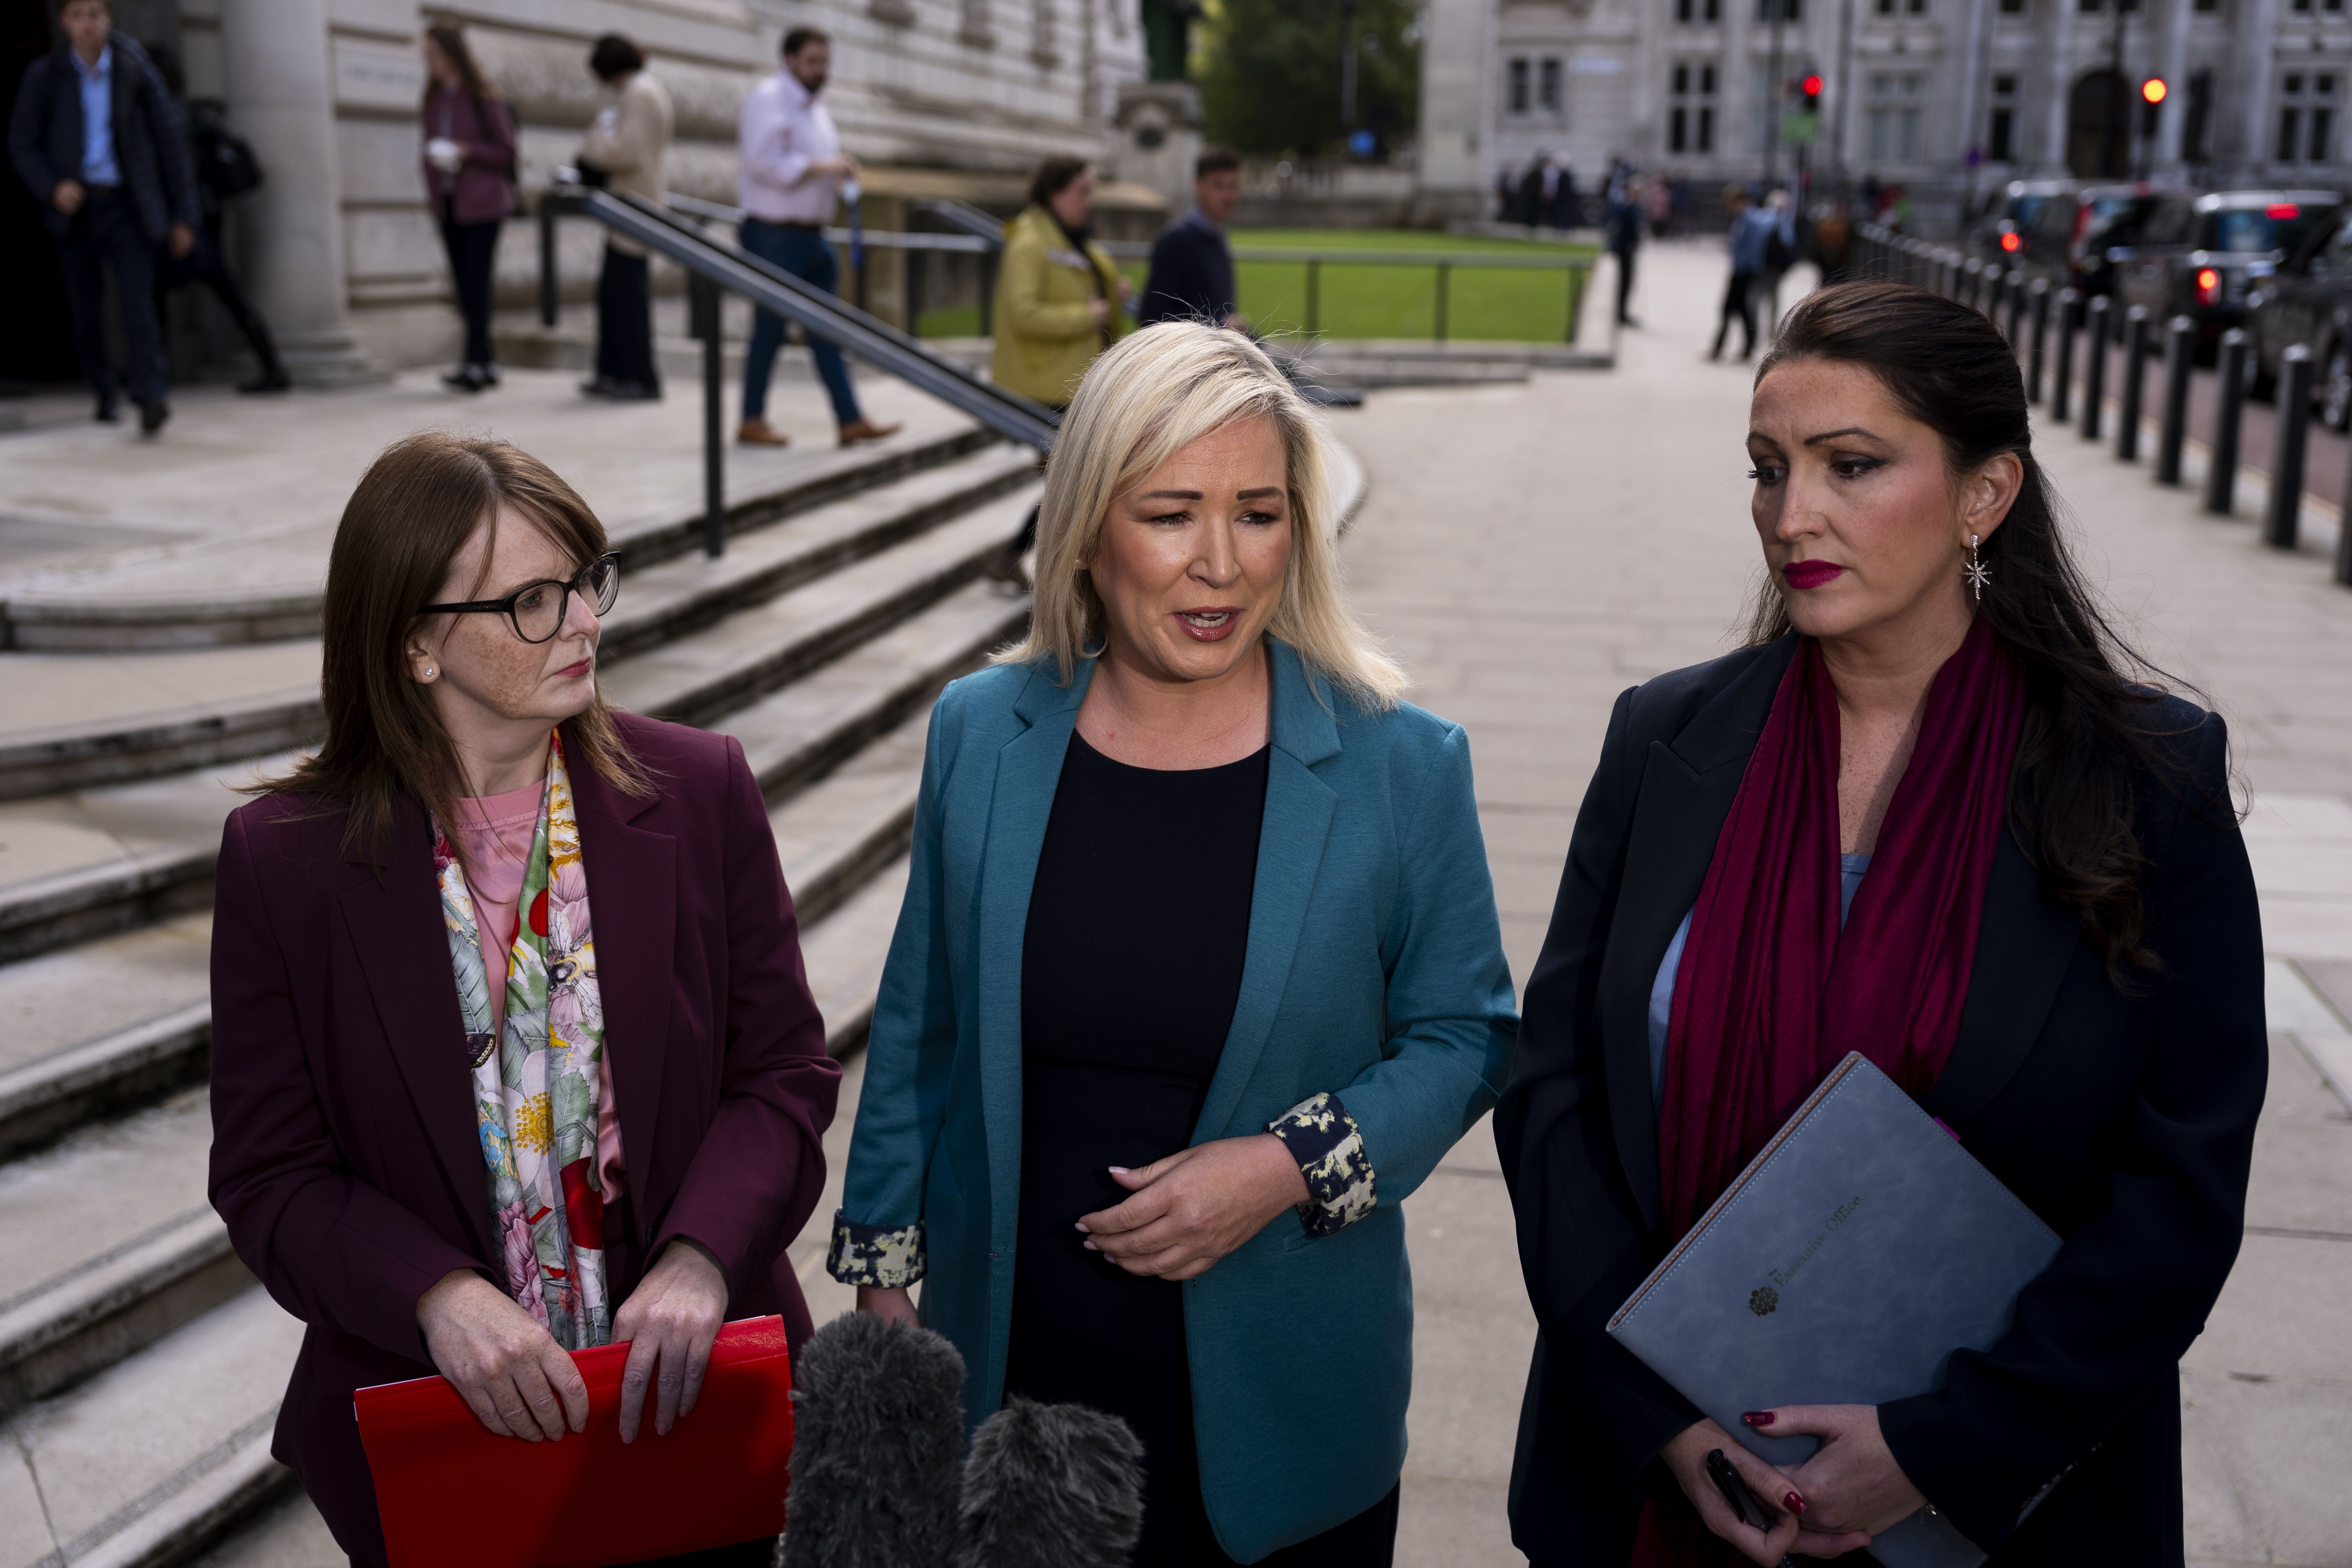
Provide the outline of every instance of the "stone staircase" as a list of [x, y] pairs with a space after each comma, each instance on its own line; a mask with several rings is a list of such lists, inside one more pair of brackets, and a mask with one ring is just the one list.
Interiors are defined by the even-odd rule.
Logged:
[[[154, 712], [130, 695], [65, 724], [0, 738], [0, 1568], [163, 1568], [236, 1536], [291, 1479], [268, 1455], [271, 1424], [301, 1328], [251, 1282], [207, 1203], [210, 878], [232, 784], [282, 762], [317, 732], [316, 640], [272, 643], [259, 668], [230, 616], [226, 635], [182, 634], [173, 689], [214, 691], [212, 700]], [[1033, 456], [966, 429], [736, 507], [728, 554], [700, 557], [691, 518], [627, 537], [622, 598], [605, 625], [606, 691], [619, 706], [736, 735], [769, 795], [776, 839], [803, 922], [804, 957], [836, 1056], [861, 1041], [899, 900], [928, 712], [936, 690], [1019, 631], [1028, 610], [979, 577], [983, 561], [1014, 531], [1036, 489]], [[155, 658], [154, 624], [91, 600], [51, 613], [55, 652], [0, 654], [0, 690], [40, 678], [44, 660]]]

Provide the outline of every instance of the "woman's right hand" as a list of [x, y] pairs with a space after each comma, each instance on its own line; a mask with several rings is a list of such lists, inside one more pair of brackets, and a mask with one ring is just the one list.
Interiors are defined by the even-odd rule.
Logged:
[[419, 1299], [415, 1313], [435, 1366], [458, 1391], [488, 1431], [532, 1442], [560, 1440], [566, 1431], [583, 1431], [589, 1410], [587, 1390], [573, 1361], [557, 1346], [547, 1331], [519, 1304], [476, 1272], [459, 1269], [444, 1277]]
[[856, 1310], [882, 1317], [886, 1321], [901, 1322], [912, 1327], [920, 1327], [920, 1318], [908, 1289], [859, 1286], [856, 1294]]
[[1109, 322], [1111, 307], [1106, 300], [1097, 298], [1090, 301], [1089, 309], [1095, 324], [1097, 328], [1107, 327]]
[[[1706, 1526], [1757, 1564], [1776, 1568], [1790, 1553], [1826, 1559], [1868, 1545], [1869, 1536], [1860, 1533], [1826, 1534], [1801, 1528], [1803, 1500], [1785, 1474], [1751, 1454], [1710, 1418], [1689, 1426], [1660, 1453]], [[1738, 1520], [1706, 1469], [1708, 1452], [1720, 1449], [1773, 1517], [1771, 1527], [1763, 1531]]]

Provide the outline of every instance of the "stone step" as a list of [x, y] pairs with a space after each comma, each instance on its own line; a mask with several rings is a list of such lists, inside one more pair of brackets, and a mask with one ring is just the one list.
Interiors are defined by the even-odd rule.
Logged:
[[[971, 582], [992, 552], [1016, 529], [1028, 502], [1018, 490], [912, 540], [614, 667], [604, 688], [616, 705], [693, 722], [731, 725], [730, 710], [743, 710], [745, 744], [772, 794], [819, 773], [898, 719], [989, 647], [1014, 634], [1025, 608]], [[291, 765], [290, 754], [0, 805], [0, 964], [127, 929], [209, 903], [209, 873], [236, 784]]]
[[[331, 510], [297, 542], [262, 536], [193, 555], [169, 552], [103, 568], [11, 584], [0, 607], [0, 646], [24, 650], [78, 653], [208, 647], [316, 636], [321, 613], [324, 553], [333, 515]], [[784, 472], [732, 487], [725, 510], [730, 537], [975, 452], [996, 442], [994, 435], [961, 417], [930, 416], [890, 441], [844, 449], [825, 447], [793, 450]], [[680, 498], [635, 511], [627, 500], [604, 517], [614, 546], [630, 570], [702, 547], [703, 509]]]
[[737, 613], [703, 631], [672, 640], [614, 667], [604, 682], [606, 694], [617, 706], [683, 722], [706, 725], [792, 682], [972, 582], [1017, 530], [1032, 501], [1026, 489], [1012, 492], [896, 548]]
[[292, 1483], [268, 1453], [272, 1426], [302, 1328], [258, 1288], [247, 1288], [71, 1391], [23, 1410], [0, 1427], [0, 1568], [160, 1568], [181, 1562], [228, 1532]]
[[[19, 686], [28, 725], [0, 732], [0, 801], [153, 775], [299, 746], [314, 737], [322, 722], [318, 642], [310, 641], [128, 655], [0, 654], [0, 680]], [[760, 528], [742, 536], [719, 559], [686, 554], [625, 570], [623, 598], [608, 619], [602, 651], [610, 662], [710, 626], [736, 611], [894, 546], [1034, 479], [1034, 458], [1024, 451], [998, 445], [938, 459], [818, 506], [793, 509], [789, 526]]]

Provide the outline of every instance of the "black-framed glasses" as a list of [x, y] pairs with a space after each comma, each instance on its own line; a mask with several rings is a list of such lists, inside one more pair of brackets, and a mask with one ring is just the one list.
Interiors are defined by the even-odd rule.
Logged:
[[568, 615], [569, 597], [575, 593], [593, 605], [599, 616], [611, 611], [617, 599], [619, 578], [617, 552], [608, 552], [593, 561], [570, 581], [546, 580], [529, 584], [499, 600], [427, 605], [418, 614], [504, 613], [520, 639], [530, 644], [545, 643], [559, 633]]

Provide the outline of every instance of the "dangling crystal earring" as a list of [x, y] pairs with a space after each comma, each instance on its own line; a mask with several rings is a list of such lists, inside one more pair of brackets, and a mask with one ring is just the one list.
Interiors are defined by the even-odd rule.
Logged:
[[1980, 604], [1984, 590], [1990, 580], [1989, 571], [1979, 557], [1979, 536], [1972, 532], [1969, 541], [1968, 560], [1963, 568], [1965, 579], [1972, 589], [1975, 600]]

